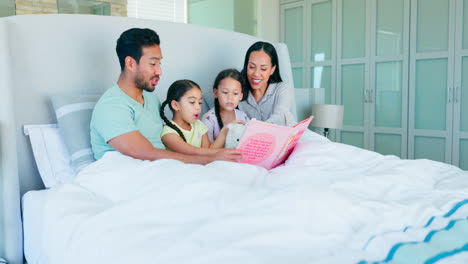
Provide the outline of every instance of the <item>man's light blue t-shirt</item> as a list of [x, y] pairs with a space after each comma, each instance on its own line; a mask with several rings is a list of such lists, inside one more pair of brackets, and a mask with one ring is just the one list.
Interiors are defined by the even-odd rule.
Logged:
[[116, 84], [104, 93], [97, 103], [94, 109], [90, 125], [90, 132], [92, 149], [96, 160], [100, 159], [107, 151], [116, 151], [107, 142], [116, 137], [126, 133], [138, 130], [142, 135], [150, 141], [155, 148], [165, 149], [160, 137], [163, 126], [163, 122], [159, 114], [160, 106], [160, 101], [154, 93], [143, 91], [143, 95], [145, 103], [142, 105], [127, 95]]

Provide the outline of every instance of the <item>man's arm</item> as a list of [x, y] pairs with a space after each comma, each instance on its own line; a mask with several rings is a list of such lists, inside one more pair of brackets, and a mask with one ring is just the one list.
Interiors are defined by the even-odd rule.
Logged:
[[114, 149], [125, 155], [138, 159], [144, 160], [175, 159], [186, 163], [203, 164], [207, 164], [213, 161], [219, 160], [230, 161], [235, 161], [242, 158], [240, 150], [234, 149], [227, 149], [221, 150], [212, 154], [202, 155], [187, 155], [162, 149], [154, 148], [152, 144], [138, 131], [133, 131], [121, 135], [111, 139], [108, 142]]

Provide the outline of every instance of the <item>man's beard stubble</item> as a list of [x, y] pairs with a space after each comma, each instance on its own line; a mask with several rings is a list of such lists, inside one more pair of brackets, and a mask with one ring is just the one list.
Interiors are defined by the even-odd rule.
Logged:
[[143, 80], [143, 78], [139, 78], [138, 75], [135, 79], [135, 86], [140, 89], [149, 92], [153, 92], [155, 90], [155, 86], [148, 86], [148, 83]]

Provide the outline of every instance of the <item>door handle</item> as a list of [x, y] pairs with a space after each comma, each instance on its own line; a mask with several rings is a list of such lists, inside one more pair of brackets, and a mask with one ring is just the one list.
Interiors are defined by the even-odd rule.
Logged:
[[456, 85], [454, 94], [455, 96], [455, 103], [458, 103], [459, 92], [460, 92], [459, 86], [457, 86]]
[[364, 92], [364, 102], [367, 103], [368, 103], [368, 89], [365, 89]]
[[369, 98], [369, 102], [372, 103], [374, 102], [374, 95], [373, 95], [374, 93], [374, 89], [371, 89], [370, 92]]
[[448, 87], [448, 103], [451, 103], [452, 99], [452, 87]]

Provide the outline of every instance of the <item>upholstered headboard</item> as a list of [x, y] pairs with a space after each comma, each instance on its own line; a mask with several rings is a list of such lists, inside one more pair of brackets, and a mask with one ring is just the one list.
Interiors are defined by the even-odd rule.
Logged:
[[[0, 198], [0, 257], [4, 257], [11, 263], [22, 263], [22, 232], [20, 204], [20, 198], [25, 192], [43, 188], [32, 154], [28, 139], [22, 132], [22, 125], [55, 123], [56, 121], [48, 95], [55, 94], [80, 94], [101, 93], [116, 82], [120, 71], [115, 49], [116, 40], [124, 30], [134, 27], [142, 27], [154, 29], [160, 36], [163, 55], [163, 75], [155, 91], [160, 99], [164, 98], [169, 84], [178, 79], [192, 79], [202, 86], [207, 105], [205, 110], [212, 105], [212, 84], [216, 75], [220, 70], [232, 67], [241, 69], [246, 50], [253, 43], [259, 39], [243, 34], [185, 24], [126, 18], [83, 15], [29, 15], [0, 18]], [[283, 44], [276, 43], [280, 64], [281, 77], [293, 87], [291, 67], [287, 47]]]

